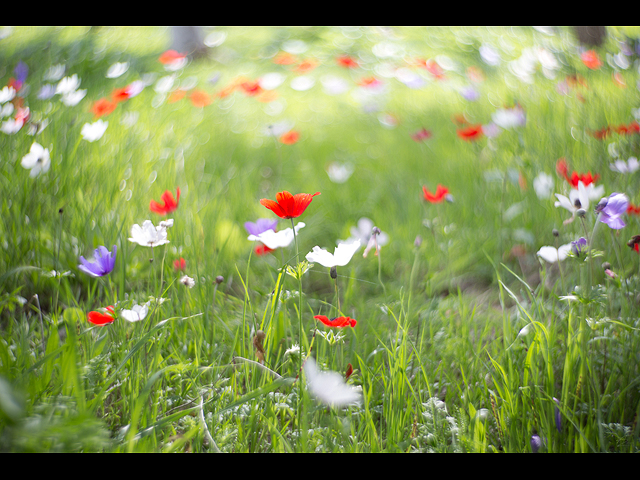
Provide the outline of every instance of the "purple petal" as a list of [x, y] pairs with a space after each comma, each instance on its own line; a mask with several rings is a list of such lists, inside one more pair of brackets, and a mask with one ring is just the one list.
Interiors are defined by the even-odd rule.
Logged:
[[278, 221], [266, 218], [259, 218], [255, 223], [251, 222], [246, 222], [244, 225], [245, 228], [250, 235], [254, 235], [256, 236], [261, 234], [268, 230], [275, 230], [277, 226]]
[[624, 214], [628, 208], [629, 202], [627, 198], [624, 194], [613, 194], [609, 199], [606, 205], [603, 210], [607, 214], [611, 216], [618, 216]]
[[88, 262], [83, 256], [80, 256], [79, 260], [83, 263], [77, 266], [79, 269], [90, 276], [97, 277], [101, 276], [101, 272], [99, 267], [96, 264]]

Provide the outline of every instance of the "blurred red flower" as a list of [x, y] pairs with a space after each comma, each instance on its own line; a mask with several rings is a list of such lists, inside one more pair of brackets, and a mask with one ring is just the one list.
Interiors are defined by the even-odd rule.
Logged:
[[92, 311], [87, 314], [87, 318], [90, 323], [100, 326], [103, 326], [114, 322], [116, 318], [114, 308], [113, 306], [108, 306], [104, 309], [100, 309], [103, 311]]
[[194, 106], [200, 108], [207, 106], [211, 103], [211, 99], [209, 95], [205, 92], [200, 90], [195, 90], [188, 96]]
[[158, 60], [163, 64], [170, 64], [174, 62], [182, 59], [186, 57], [186, 54], [182, 53], [178, 53], [177, 51], [173, 50], [168, 50], [161, 54]]
[[173, 91], [172, 91], [168, 99], [168, 103], [175, 103], [184, 98], [186, 94], [186, 91], [181, 89], [177, 89]]
[[585, 187], [595, 182], [600, 178], [599, 174], [592, 175], [591, 172], [580, 174], [574, 171], [569, 176], [568, 171], [568, 164], [564, 158], [560, 158], [556, 164], [556, 170], [559, 175], [563, 177], [566, 181], [572, 185], [572, 187], [577, 189], [579, 182], [583, 183]]
[[280, 136], [280, 142], [288, 145], [295, 144], [299, 139], [300, 134], [296, 131], [292, 130]]
[[284, 65], [289, 65], [295, 63], [297, 60], [296, 56], [291, 54], [287, 52], [279, 52], [274, 58], [273, 62], [277, 64]]
[[174, 211], [177, 209], [180, 195], [180, 189], [178, 186], [177, 191], [177, 195], [175, 199], [170, 191], [165, 191], [161, 196], [161, 200], [164, 202], [161, 204], [154, 200], [150, 200], [150, 210], [161, 215], [165, 215]]
[[254, 96], [260, 94], [263, 90], [258, 81], [245, 81], [240, 84], [240, 88], [243, 90], [246, 95], [250, 96]]
[[116, 109], [117, 103], [109, 100], [105, 98], [103, 98], [93, 103], [91, 111], [97, 119], [101, 117], [111, 113]]
[[293, 71], [298, 74], [305, 74], [311, 71], [317, 67], [319, 63], [314, 60], [310, 59], [306, 60], [301, 61], [296, 67], [294, 67]]
[[482, 125], [473, 125], [457, 130], [457, 135], [462, 139], [466, 141], [473, 141], [477, 140], [483, 136], [483, 132]]
[[283, 191], [276, 194], [276, 201], [268, 199], [261, 199], [260, 204], [274, 212], [278, 216], [281, 218], [289, 219], [298, 217], [305, 211], [315, 196], [320, 195], [320, 191], [313, 194], [301, 193], [294, 195], [287, 191]]
[[593, 70], [600, 68], [602, 63], [597, 53], [593, 50], [589, 50], [582, 53], [580, 57], [584, 65]]
[[356, 320], [349, 317], [344, 317], [344, 316], [331, 319], [324, 315], [317, 315], [313, 317], [318, 320], [328, 327], [336, 328], [353, 327], [357, 324]]
[[425, 67], [436, 79], [440, 80], [444, 78], [445, 76], [445, 72], [435, 60], [431, 59], [430, 59], [425, 62]]
[[359, 66], [358, 62], [351, 57], [347, 55], [342, 55], [336, 58], [336, 60], [338, 64], [339, 65], [346, 68], [356, 68]]
[[114, 103], [118, 103], [129, 99], [130, 95], [129, 91], [129, 87], [122, 87], [124, 88], [114, 89], [111, 94], [111, 97]]
[[265, 255], [269, 253], [275, 251], [263, 244], [258, 244], [255, 248], [254, 252], [259, 256]]
[[186, 263], [185, 259], [181, 257], [182, 258], [174, 260], [173, 264], [176, 271], [184, 271], [186, 267]]
[[431, 193], [424, 185], [423, 188], [423, 195], [425, 200], [431, 203], [439, 203], [445, 200], [449, 192], [448, 188], [438, 184], [436, 190], [435, 194]]
[[636, 206], [635, 206], [630, 202], [628, 207], [627, 210], [627, 214], [640, 215], [640, 205]]
[[414, 141], [419, 142], [427, 139], [431, 137], [432, 133], [423, 127], [418, 131], [412, 134], [411, 133], [411, 137]]

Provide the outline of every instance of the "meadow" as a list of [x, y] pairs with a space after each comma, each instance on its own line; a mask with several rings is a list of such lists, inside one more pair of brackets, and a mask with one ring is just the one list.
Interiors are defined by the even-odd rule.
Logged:
[[240, 452], [631, 453], [640, 450], [640, 194], [638, 190], [640, 142], [640, 30], [609, 27], [603, 46], [581, 45], [570, 27], [203, 27], [204, 52], [197, 57], [173, 50], [168, 27], [1, 27], [0, 32], [0, 402], [0, 452]]

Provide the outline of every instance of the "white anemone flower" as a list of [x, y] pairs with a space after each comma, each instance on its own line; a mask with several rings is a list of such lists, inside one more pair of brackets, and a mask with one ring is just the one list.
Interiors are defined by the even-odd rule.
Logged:
[[560, 194], [555, 194], [558, 200], [553, 204], [557, 207], [561, 206], [572, 213], [572, 217], [564, 222], [567, 223], [571, 222], [575, 217], [576, 212], [580, 209], [588, 210], [590, 202], [589, 199], [589, 193], [581, 180], [578, 184], [578, 189], [572, 189], [569, 194], [569, 198]]
[[85, 123], [82, 128], [81, 133], [82, 137], [89, 142], [93, 142], [99, 140], [104, 134], [108, 126], [108, 121], [104, 121], [100, 119], [93, 123]]
[[[293, 229], [290, 226], [289, 228], [276, 232], [272, 229], [267, 230], [257, 235], [250, 235], [247, 240], [254, 241], [259, 241], [272, 250], [289, 246], [293, 242], [295, 238]], [[305, 227], [305, 223], [301, 222], [295, 225], [295, 234], [297, 235], [300, 229]]]
[[44, 148], [36, 142], [34, 142], [31, 147], [30, 152], [23, 157], [20, 164], [25, 168], [30, 169], [30, 176], [35, 177], [42, 172], [47, 172], [50, 167], [50, 159], [49, 150]]
[[88, 90], [84, 89], [82, 90], [78, 90], [62, 95], [61, 100], [66, 106], [74, 106], [78, 104], [85, 96]]
[[614, 162], [610, 164], [610, 169], [615, 172], [626, 174], [628, 173], [632, 173], [636, 171], [640, 168], [640, 163], [636, 157], [630, 157], [627, 162], [619, 159]]
[[327, 166], [326, 171], [329, 178], [333, 183], [344, 183], [350, 178], [354, 171], [355, 167], [349, 163], [345, 163], [333, 162]]
[[167, 236], [167, 227], [173, 226], [173, 219], [160, 222], [159, 226], [154, 226], [150, 220], [145, 220], [141, 226], [137, 224], [134, 225], [131, 230], [131, 236], [128, 240], [143, 246], [154, 247], [169, 243]]
[[149, 303], [151, 302], [147, 302], [142, 305], [134, 304], [131, 309], [124, 309], [119, 312], [121, 317], [127, 321], [131, 322], [135, 322], [143, 320], [147, 316], [149, 309]]
[[106, 78], [116, 78], [122, 75], [128, 70], [129, 66], [129, 62], [118, 62], [111, 65], [108, 70], [106, 74]]
[[335, 407], [345, 406], [359, 402], [361, 399], [361, 393], [358, 389], [347, 384], [344, 379], [343, 375], [333, 371], [320, 371], [312, 357], [308, 357], [305, 362], [304, 369], [308, 389], [313, 396], [321, 402], [327, 405]]
[[537, 256], [549, 263], [554, 263], [565, 260], [572, 248], [571, 243], [560, 246], [557, 250], [554, 246], [544, 246], [537, 252]]
[[329, 268], [336, 266], [343, 266], [347, 265], [355, 253], [361, 246], [361, 240], [357, 240], [350, 242], [340, 243], [334, 250], [333, 254], [329, 253], [328, 251], [317, 246], [313, 247], [313, 250], [307, 254], [305, 258], [312, 263], [318, 263]]

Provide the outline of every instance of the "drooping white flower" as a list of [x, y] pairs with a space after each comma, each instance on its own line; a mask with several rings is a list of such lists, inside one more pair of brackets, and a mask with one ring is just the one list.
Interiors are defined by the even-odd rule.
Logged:
[[305, 258], [310, 262], [317, 263], [329, 268], [336, 266], [344, 266], [349, 263], [356, 251], [360, 248], [361, 244], [360, 240], [354, 240], [356, 241], [345, 243], [341, 243], [334, 249], [334, 253], [332, 254], [318, 246], [313, 247], [313, 250], [307, 254]]
[[134, 304], [131, 309], [124, 309], [119, 312], [121, 317], [127, 321], [131, 322], [135, 322], [143, 320], [147, 316], [149, 309], [149, 303], [151, 302], [147, 302], [142, 305]]
[[537, 252], [537, 256], [549, 263], [554, 263], [565, 260], [572, 249], [571, 243], [568, 243], [559, 247], [558, 249], [552, 246], [544, 246]]
[[91, 124], [89, 123], [85, 123], [82, 128], [81, 133], [82, 137], [89, 142], [93, 142], [101, 138], [105, 132], [108, 126], [108, 121], [104, 121], [100, 119], [95, 122]]
[[342, 375], [333, 371], [320, 371], [312, 357], [308, 357], [305, 362], [304, 369], [308, 389], [311, 394], [321, 402], [330, 406], [337, 407], [345, 406], [359, 402], [361, 399], [361, 393], [357, 388], [347, 385]]
[[50, 161], [49, 150], [44, 148], [36, 142], [34, 142], [31, 147], [30, 152], [23, 157], [20, 164], [25, 168], [30, 169], [30, 176], [35, 177], [42, 172], [47, 172], [50, 167]]
[[[257, 235], [249, 235], [247, 240], [254, 241], [259, 241], [272, 250], [289, 246], [295, 240], [293, 228], [289, 227], [289, 228], [276, 232], [272, 229], [267, 230]], [[295, 234], [297, 235], [300, 229], [305, 227], [305, 223], [301, 222], [295, 225]]]
[[173, 225], [173, 219], [161, 221], [157, 227], [149, 220], [145, 220], [141, 226], [137, 224], [134, 225], [131, 230], [131, 236], [128, 240], [143, 246], [154, 247], [168, 243], [167, 234], [167, 228]]

